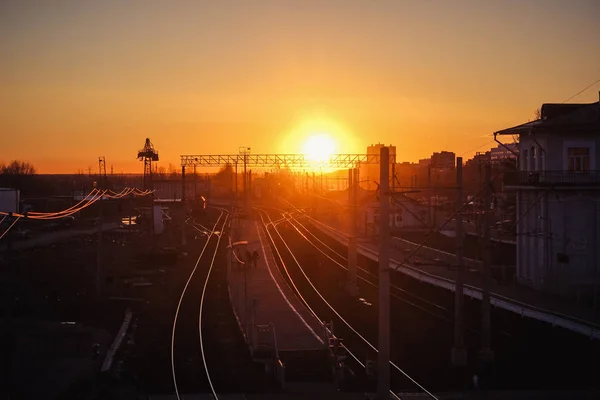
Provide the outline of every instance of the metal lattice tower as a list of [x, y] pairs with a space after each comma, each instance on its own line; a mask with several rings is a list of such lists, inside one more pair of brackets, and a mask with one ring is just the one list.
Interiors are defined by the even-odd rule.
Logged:
[[137, 156], [139, 160], [144, 162], [143, 186], [145, 190], [152, 190], [152, 162], [159, 160], [158, 152], [154, 148], [149, 138], [146, 138], [145, 144], [143, 149], [139, 150]]

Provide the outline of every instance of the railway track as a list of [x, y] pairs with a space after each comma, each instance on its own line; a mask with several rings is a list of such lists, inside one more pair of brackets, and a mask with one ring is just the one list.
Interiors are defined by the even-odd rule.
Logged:
[[[397, 285], [391, 283], [390, 287], [391, 293], [391, 297], [443, 321], [453, 325], [452, 310], [442, 304], [428, 300], [423, 297], [404, 289]], [[343, 270], [347, 271], [347, 257], [342, 254], [319, 238], [313, 233], [290, 213], [285, 213], [285, 219], [296, 231], [296, 232], [318, 251]], [[378, 276], [367, 268], [357, 265], [358, 279], [365, 284], [378, 289]], [[480, 334], [480, 330], [470, 329], [473, 333]]]
[[[205, 357], [202, 330], [202, 314], [206, 289], [220, 243], [222, 230], [227, 221], [227, 214], [223, 210], [209, 232], [203, 231], [207, 236], [204, 246], [189, 276], [181, 293], [175, 313], [172, 329], [171, 342], [171, 368], [173, 384], [177, 398], [181, 399], [182, 393], [198, 393], [210, 391], [216, 395], [208, 366]], [[205, 254], [207, 254], [210, 261], [206, 268], [202, 270], [198, 268]], [[200, 229], [192, 222], [193, 229]], [[200, 299], [196, 296], [200, 292]]]
[[[268, 236], [272, 248], [277, 257], [283, 275], [301, 300], [315, 317], [322, 321], [334, 321], [335, 327], [330, 333], [343, 338], [345, 347], [350, 357], [348, 358], [349, 364], [356, 368], [366, 369], [366, 360], [375, 361], [377, 350], [371, 341], [360, 333], [337, 308], [337, 306], [328, 301], [318, 288], [314, 284], [302, 267], [301, 262], [278, 230], [278, 224], [285, 220], [281, 219], [274, 221], [267, 211], [259, 209], [260, 216]], [[412, 384], [435, 399], [436, 397], [414, 380], [397, 365], [392, 362], [391, 367], [394, 372], [402, 376], [404, 380], [408, 379]], [[396, 393], [406, 388], [396, 385], [392, 385], [391, 395], [397, 397]], [[307, 283], [311, 288], [311, 296], [302, 294], [309, 292], [300, 288]], [[310, 306], [316, 303], [315, 297], [319, 299], [320, 303], [327, 307]]]
[[[396, 360], [399, 365], [408, 365], [410, 369], [426, 387], [434, 387], [438, 390], [463, 389], [470, 386], [470, 377], [475, 373], [482, 374], [477, 356], [480, 343], [480, 335], [478, 327], [480, 323], [479, 302], [472, 299], [465, 299], [466, 344], [469, 349], [469, 366], [461, 373], [449, 363], [449, 353], [452, 346], [452, 321], [451, 317], [453, 294], [440, 288], [422, 284], [398, 273], [392, 275], [392, 360]], [[488, 376], [486, 386], [499, 389], [520, 389], [527, 390], [543, 388], [594, 388], [591, 372], [576, 361], [582, 357], [592, 360], [599, 350], [597, 343], [568, 331], [495, 308], [492, 313], [492, 341], [496, 355], [493, 369], [482, 372]], [[277, 213], [267, 224], [280, 231], [282, 239], [292, 244], [299, 262], [306, 271], [306, 278], [299, 272], [295, 274], [296, 282], [311, 279], [313, 283], [334, 306], [346, 311], [347, 320], [369, 339], [376, 340], [376, 281], [377, 263], [362, 255], [358, 257], [359, 269], [358, 277], [362, 296], [373, 303], [373, 307], [363, 307], [367, 312], [360, 312], [360, 304], [353, 307], [343, 303], [354, 301], [348, 296], [340, 295], [344, 288], [331, 288], [336, 279], [343, 282], [346, 278], [346, 247], [302, 224], [294, 214], [281, 209], [273, 208]], [[307, 284], [297, 284], [308, 294], [313, 289]], [[403, 347], [399, 342], [407, 342], [409, 346]], [[336, 269], [342, 273], [332, 273], [330, 269]], [[319, 257], [310, 256], [317, 252]]]
[[217, 400], [222, 393], [243, 393], [264, 391], [268, 382], [264, 377], [262, 366], [253, 362], [233, 315], [227, 294], [226, 271], [226, 260], [223, 248], [229, 216], [227, 210], [221, 209], [221, 213], [214, 225], [208, 229], [195, 221], [191, 223], [192, 228], [207, 236], [204, 246], [195, 264], [181, 293], [173, 321], [171, 340], [171, 367], [172, 379], [176, 397], [181, 400], [188, 393], [209, 393]]

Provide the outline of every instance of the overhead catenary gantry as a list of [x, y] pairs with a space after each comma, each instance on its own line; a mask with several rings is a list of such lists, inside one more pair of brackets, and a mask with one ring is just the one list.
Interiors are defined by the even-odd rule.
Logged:
[[[185, 171], [187, 166], [198, 167], [212, 167], [235, 166], [237, 176], [237, 165], [244, 165], [244, 182], [248, 179], [246, 175], [246, 167], [264, 167], [298, 169], [312, 169], [320, 167], [338, 169], [349, 169], [349, 175], [348, 179], [350, 218], [352, 222], [352, 231], [348, 245], [348, 262], [347, 289], [352, 296], [358, 296], [357, 273], [357, 229], [356, 225], [357, 211], [357, 199], [359, 166], [369, 164], [380, 165], [381, 187], [380, 199], [381, 239], [380, 247], [379, 276], [380, 281], [379, 290], [380, 311], [379, 322], [379, 340], [382, 346], [379, 356], [380, 379], [378, 385], [379, 398], [384, 398], [389, 392], [389, 263], [388, 245], [389, 225], [389, 201], [390, 197], [389, 182], [389, 165], [394, 169], [396, 161], [396, 154], [389, 154], [389, 150], [386, 146], [381, 148], [379, 154], [331, 154], [328, 161], [316, 162], [303, 154], [251, 154], [249, 146], [238, 154], [214, 155], [181, 155], [183, 193], [185, 194]], [[248, 209], [248, 193], [244, 184], [245, 209]], [[185, 201], [184, 194], [181, 201]]]
[[[380, 154], [332, 154], [328, 161], [318, 162], [309, 159], [303, 154], [245, 154], [211, 155], [181, 155], [181, 166], [218, 167], [229, 165], [244, 164], [249, 167], [269, 167], [292, 168], [309, 168], [317, 166], [322, 166], [332, 168], [353, 168], [363, 164], [379, 164]], [[395, 155], [390, 155], [390, 164], [395, 163]]]

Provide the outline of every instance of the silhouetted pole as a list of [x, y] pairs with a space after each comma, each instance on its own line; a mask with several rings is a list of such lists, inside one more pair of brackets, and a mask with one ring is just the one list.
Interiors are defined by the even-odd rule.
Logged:
[[320, 195], [323, 195], [323, 172], [321, 167], [320, 172]]
[[[435, 224], [435, 220], [434, 209], [433, 208], [431, 191], [426, 195], [428, 196], [429, 214], [430, 221], [432, 229], [436, 228]], [[427, 174], [428, 172], [427, 180], [428, 178], [428, 188], [431, 189], [431, 164], [429, 164]]]
[[491, 165], [486, 162], [484, 174], [485, 181], [484, 196], [484, 212], [483, 219], [484, 223], [483, 248], [483, 256], [482, 275], [483, 279], [482, 290], [482, 337], [481, 360], [488, 362], [493, 360], [493, 353], [491, 347], [491, 321], [490, 290], [490, 269], [491, 257], [490, 234], [491, 212], [490, 214], [491, 194]]
[[[464, 321], [463, 317], [464, 289], [464, 270], [463, 247], [463, 227], [462, 212], [458, 212], [456, 216], [456, 246], [457, 266], [458, 270], [455, 287], [455, 306], [454, 339], [454, 346], [452, 350], [452, 361], [455, 366], [462, 366], [466, 365], [467, 357], [466, 349], [464, 345]], [[456, 208], [459, 211], [462, 207], [462, 201], [463, 193], [462, 188], [463, 184], [462, 163], [462, 157], [457, 157], [456, 164], [457, 181]]]
[[186, 245], [185, 222], [186, 214], [186, 181], [185, 166], [182, 166], [182, 181], [181, 179], [182, 185], [181, 205], [182, 215], [182, 221], [181, 241], [181, 245], [184, 246]]
[[247, 288], [247, 273], [249, 266], [250, 261], [246, 257], [245, 264], [243, 264], [244, 270], [244, 322], [246, 335], [249, 336], [249, 331], [248, 310]]
[[356, 223], [357, 225], [355, 207], [356, 191], [357, 193], [355, 182], [355, 169], [350, 168], [348, 171], [348, 180], [349, 184], [348, 191], [349, 216], [348, 214], [349, 222], [349, 231], [350, 233], [348, 245], [348, 258], [347, 281], [346, 287], [349, 294], [353, 296], [358, 294], [357, 279], [357, 254], [356, 231]]
[[154, 191], [153, 186], [152, 175], [150, 172], [147, 185], [147, 189], [152, 191], [150, 194], [150, 230], [150, 238], [151, 246], [154, 247], [155, 241], [155, 225], [154, 202]]
[[306, 184], [305, 190], [307, 195], [308, 195], [309, 191], [309, 175], [307, 171], [306, 176], [305, 184]]
[[196, 164], [193, 165], [193, 169], [194, 179], [193, 177], [194, 183], [194, 200], [197, 199], [197, 179], [196, 168]]
[[132, 192], [129, 196], [129, 212], [128, 227], [130, 232], [132, 229], [132, 222], [133, 204], [133, 199], [134, 195]]
[[359, 177], [360, 177], [359, 168], [354, 168], [353, 179], [354, 177], [353, 203], [352, 202], [353, 210], [353, 215], [352, 234], [354, 237], [358, 237], [358, 199], [360, 186], [360, 182]]
[[252, 192], [252, 170], [249, 170], [248, 173], [248, 192], [249, 192], [248, 196], [251, 196]]
[[[96, 286], [96, 295], [99, 300], [102, 292], [102, 249], [103, 233], [102, 229], [103, 219], [103, 197], [102, 193], [99, 202], [99, 209], [98, 228], [97, 257], [95, 282]], [[103, 189], [101, 187], [101, 194]]]
[[378, 376], [377, 395], [378, 400], [389, 399], [390, 381], [390, 298], [389, 253], [389, 235], [390, 229], [389, 225], [390, 205], [389, 180], [389, 147], [381, 147], [380, 152], [380, 238], [379, 261], [379, 301], [378, 364], [377, 372]]
[[244, 177], [243, 182], [244, 200], [244, 204], [245, 212], [248, 212], [248, 206], [247, 185], [247, 154], [244, 152], [243, 158], [244, 162]]
[[392, 193], [396, 192], [395, 191], [396, 171], [395, 173], [395, 162], [393, 162], [392, 165], [392, 180], [391, 178]]

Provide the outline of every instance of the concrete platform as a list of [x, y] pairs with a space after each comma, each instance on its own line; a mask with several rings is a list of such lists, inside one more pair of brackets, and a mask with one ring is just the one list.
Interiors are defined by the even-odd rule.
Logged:
[[[324, 330], [319, 322], [300, 301], [279, 271], [275, 258], [269, 245], [269, 239], [265, 230], [258, 221], [248, 219], [234, 219], [232, 223], [232, 243], [248, 242], [234, 245], [229, 271], [228, 282], [231, 301], [239, 323], [253, 352], [275, 345], [278, 351], [315, 350], [325, 348]], [[256, 266], [248, 267], [244, 264], [246, 247], [250, 252], [258, 251], [259, 259]]]
[[[525, 287], [513, 285], [504, 285], [491, 280], [491, 301], [493, 305], [518, 314], [556, 325], [587, 336], [591, 338], [600, 339], [600, 314], [593, 311], [572, 306]], [[457, 272], [445, 266], [432, 263], [424, 263], [417, 266], [402, 262], [407, 254], [408, 249], [404, 248], [392, 239], [390, 253], [390, 267], [401, 273], [430, 284], [454, 291]], [[310, 224], [321, 231], [342, 244], [347, 245], [349, 234], [341, 227], [334, 227], [309, 217]], [[464, 295], [481, 300], [482, 286], [482, 277], [476, 273], [466, 273]], [[358, 252], [366, 257], [376, 261], [379, 256], [379, 244], [363, 239], [358, 241]]]

